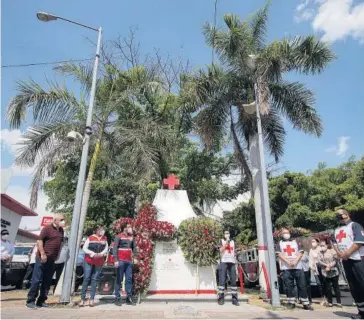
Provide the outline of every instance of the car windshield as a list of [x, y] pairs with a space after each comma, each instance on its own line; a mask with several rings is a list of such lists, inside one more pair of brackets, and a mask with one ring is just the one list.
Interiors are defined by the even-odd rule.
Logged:
[[33, 247], [15, 247], [14, 254], [17, 255], [27, 255], [32, 248]]

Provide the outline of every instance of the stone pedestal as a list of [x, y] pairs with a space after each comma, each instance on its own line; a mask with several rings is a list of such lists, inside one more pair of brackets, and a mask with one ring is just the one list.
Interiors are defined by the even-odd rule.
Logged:
[[[148, 293], [153, 294], [216, 294], [215, 272], [216, 266], [210, 267], [201, 267], [197, 271], [197, 266], [191, 264], [185, 260], [181, 249], [177, 244], [177, 240], [167, 242], [157, 241], [155, 245], [155, 258], [150, 287]], [[185, 190], [158, 190], [153, 203], [158, 212], [157, 220], [171, 222], [177, 229], [183, 220], [196, 216], [192, 208]], [[198, 271], [199, 277], [196, 276]]]

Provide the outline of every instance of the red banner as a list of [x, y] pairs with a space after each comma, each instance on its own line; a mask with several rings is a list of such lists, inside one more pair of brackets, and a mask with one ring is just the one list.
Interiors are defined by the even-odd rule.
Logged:
[[44, 216], [42, 219], [41, 223], [41, 227], [43, 227], [50, 224], [53, 220], [53, 217], [48, 216]]

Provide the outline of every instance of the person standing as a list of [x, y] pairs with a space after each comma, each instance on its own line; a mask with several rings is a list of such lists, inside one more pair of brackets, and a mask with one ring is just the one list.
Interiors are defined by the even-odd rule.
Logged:
[[332, 307], [333, 306], [332, 287], [334, 288], [337, 304], [338, 307], [342, 307], [341, 302], [341, 295], [339, 285], [339, 271], [337, 265], [337, 255], [335, 251], [331, 249], [328, 249], [328, 244], [329, 246], [328, 240], [322, 240], [320, 244], [321, 252], [319, 255], [318, 262], [322, 267], [323, 280], [325, 291], [325, 295], [328, 301], [327, 306]]
[[3, 271], [5, 270], [6, 265], [10, 263], [14, 254], [14, 245], [8, 240], [9, 236], [9, 231], [5, 229], [4, 228], [1, 232], [1, 253], [0, 251], [1, 259], [1, 276], [3, 275]]
[[23, 288], [28, 290], [34, 268], [35, 263], [38, 250], [37, 247], [37, 245], [33, 245], [35, 246], [30, 250], [29, 257], [30, 255], [29, 261], [29, 265], [28, 265], [26, 273], [24, 277], [23, 284]]
[[94, 308], [94, 299], [96, 292], [96, 286], [99, 279], [100, 273], [102, 269], [108, 249], [108, 245], [104, 227], [100, 226], [97, 226], [94, 231], [93, 235], [89, 236], [83, 246], [83, 251], [85, 252], [84, 271], [83, 283], [82, 287], [81, 296], [81, 307], [85, 306], [86, 294], [89, 282], [91, 279], [91, 288], [89, 306]]
[[115, 236], [113, 252], [114, 258], [114, 263], [116, 270], [115, 293], [115, 305], [121, 305], [121, 294], [120, 296], [121, 284], [125, 274], [125, 288], [127, 296], [126, 301], [127, 305], [134, 305], [132, 298], [132, 278], [133, 258], [133, 254], [135, 251], [135, 246], [134, 239], [132, 235], [133, 232], [131, 226], [125, 223], [121, 228], [122, 231], [119, 235]]
[[75, 291], [76, 292], [77, 292], [79, 287], [83, 282], [83, 277], [84, 271], [83, 269], [85, 257], [85, 253], [83, 250], [84, 243], [86, 242], [87, 238], [83, 238], [80, 244], [80, 249], [78, 252], [77, 262], [76, 269]]
[[358, 314], [351, 317], [354, 319], [364, 319], [364, 260], [361, 259], [361, 253], [363, 252], [364, 238], [364, 230], [362, 226], [355, 222], [351, 221], [349, 212], [344, 209], [340, 209], [335, 212], [337, 218], [341, 225], [340, 227], [335, 230], [333, 239], [334, 247], [338, 257], [341, 258], [351, 293], [358, 309]]
[[304, 252], [301, 259], [302, 266], [303, 272], [304, 270], [306, 288], [307, 294], [309, 301], [310, 304], [312, 304], [311, 282], [311, 273], [309, 265], [309, 256], [307, 252], [305, 250]]
[[219, 278], [219, 285], [218, 302], [219, 306], [224, 304], [224, 293], [227, 271], [229, 274], [231, 284], [232, 298], [232, 305], [239, 306], [236, 282], [236, 266], [235, 249], [235, 245], [234, 241], [230, 239], [230, 231], [224, 231], [224, 239], [221, 239], [218, 247], [220, 252]]
[[300, 249], [300, 248], [296, 240], [291, 238], [290, 232], [286, 227], [281, 230], [282, 235], [282, 239], [279, 243], [277, 247], [276, 253], [281, 262], [281, 267], [283, 274], [283, 281], [286, 288], [286, 292], [288, 304], [288, 308], [291, 309], [295, 308], [296, 304], [295, 288], [295, 280], [296, 282], [299, 296], [301, 300], [304, 310], [314, 310], [310, 304], [307, 294], [306, 284], [304, 272], [302, 268], [302, 264], [301, 259], [304, 251]]
[[64, 233], [65, 219], [63, 214], [58, 213], [54, 215], [52, 223], [44, 227], [39, 235], [37, 243], [38, 251], [31, 282], [31, 286], [27, 296], [26, 307], [33, 309], [40, 308], [49, 306], [45, 302], [47, 299], [47, 294], [51, 285], [54, 272], [54, 262], [58, 259], [61, 249], [64, 237]]
[[320, 240], [317, 238], [312, 238], [311, 243], [311, 248], [309, 252], [309, 266], [311, 271], [315, 278], [316, 283], [321, 297], [325, 297], [322, 289], [322, 284], [323, 280], [321, 272], [321, 267], [318, 263], [318, 259], [320, 252], [320, 245], [319, 247]]
[[[54, 294], [58, 283], [62, 273], [65, 263], [67, 260], [69, 256], [69, 253], [68, 246], [64, 243], [61, 249], [61, 251], [58, 258], [55, 262], [54, 266], [55, 280], [53, 291], [53, 295]], [[67, 238], [65, 238], [65, 243], [67, 240]]]

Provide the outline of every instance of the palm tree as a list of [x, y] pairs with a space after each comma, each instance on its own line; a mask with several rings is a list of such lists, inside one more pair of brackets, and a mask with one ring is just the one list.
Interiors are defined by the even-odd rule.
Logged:
[[248, 182], [250, 177], [249, 162], [245, 150], [249, 148], [252, 137], [257, 133], [256, 115], [247, 114], [242, 105], [248, 104], [255, 100], [254, 84], [258, 84], [257, 98], [259, 99], [264, 139], [267, 148], [278, 162], [283, 153], [284, 140], [286, 133], [283, 126], [282, 117], [287, 118], [292, 124], [294, 128], [313, 135], [320, 136], [323, 130], [322, 123], [320, 118], [313, 106], [315, 101], [313, 92], [306, 88], [302, 83], [285, 81], [283, 77], [285, 73], [294, 71], [304, 74], [317, 74], [323, 71], [330, 61], [334, 59], [334, 55], [328, 45], [311, 36], [280, 40], [267, 44], [266, 39], [269, 2], [265, 7], [249, 17], [246, 21], [242, 22], [236, 15], [228, 14], [223, 16], [227, 29], [218, 28], [206, 23], [203, 28], [206, 43], [216, 51], [221, 62], [221, 66], [213, 64], [191, 76], [186, 77], [182, 93], [191, 112], [198, 112], [196, 118], [196, 130], [207, 149], [219, 149], [229, 135], [232, 140], [235, 154], [243, 175]]
[[[213, 64], [204, 70], [200, 70], [194, 75], [187, 78], [182, 93], [191, 112], [197, 112], [195, 119], [196, 130], [207, 149], [218, 150], [227, 137], [231, 137], [236, 158], [240, 168], [243, 184], [253, 184], [254, 196], [260, 196], [260, 190], [256, 180], [259, 169], [256, 153], [256, 147], [258, 139], [257, 115], [246, 112], [244, 106], [251, 104], [255, 101], [259, 102], [262, 131], [265, 145], [277, 163], [283, 154], [285, 134], [282, 117], [286, 118], [292, 123], [294, 128], [320, 137], [323, 129], [321, 120], [313, 106], [315, 100], [313, 92], [298, 82], [289, 82], [284, 79], [284, 74], [293, 71], [304, 74], [319, 74], [335, 56], [327, 45], [311, 36], [280, 40], [267, 44], [266, 39], [269, 1], [266, 6], [243, 22], [236, 16], [231, 14], [223, 15], [227, 30], [205, 24], [203, 30], [207, 44], [215, 50], [222, 66]], [[259, 213], [262, 209], [256, 200], [255, 206], [257, 226], [261, 224]], [[265, 288], [265, 281], [261, 275], [260, 280], [261, 288]], [[262, 266], [263, 256], [260, 255], [260, 271]], [[248, 148], [250, 157], [245, 153]], [[259, 243], [263, 244], [263, 239], [259, 239]]]
[[[34, 123], [22, 137], [21, 147], [15, 161], [16, 165], [24, 167], [35, 167], [31, 188], [30, 207], [36, 208], [38, 192], [47, 176], [51, 176], [60, 161], [65, 161], [68, 155], [73, 154], [80, 150], [80, 144], [68, 142], [65, 138], [68, 132], [72, 130], [82, 132], [85, 123], [87, 106], [86, 100], [90, 91], [92, 75], [92, 69], [81, 64], [67, 63], [56, 68], [57, 71], [64, 75], [71, 76], [81, 84], [82, 90], [79, 98], [57, 83], [50, 83], [50, 90], [44, 90], [32, 80], [27, 82], [22, 81], [17, 84], [17, 94], [9, 103], [7, 111], [7, 117], [12, 128], [19, 128], [23, 121], [29, 107], [32, 112]], [[118, 128], [115, 124], [120, 123], [123, 111], [127, 110], [133, 106], [139, 95], [159, 85], [158, 79], [151, 77], [146, 69], [142, 67], [137, 67], [124, 71], [118, 70], [110, 66], [106, 66], [102, 78], [98, 80], [93, 121], [93, 139], [92, 154], [83, 196], [82, 209], [83, 217], [87, 211], [87, 205], [96, 166], [102, 147], [111, 153], [115, 147], [113, 137]], [[153, 153], [150, 146], [144, 146], [146, 157]], [[123, 128], [125, 137], [132, 134], [132, 129]], [[150, 170], [155, 169], [155, 162], [151, 162]]]

